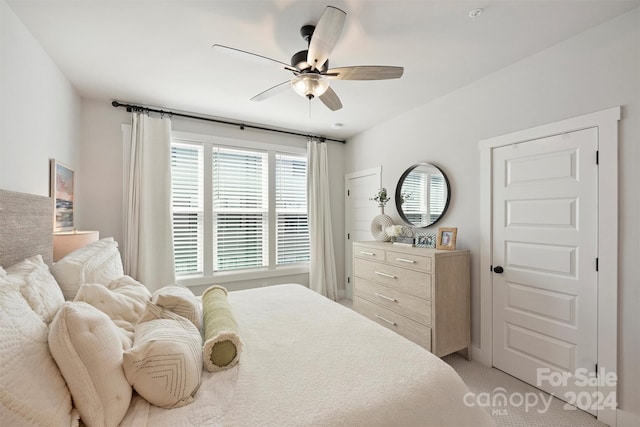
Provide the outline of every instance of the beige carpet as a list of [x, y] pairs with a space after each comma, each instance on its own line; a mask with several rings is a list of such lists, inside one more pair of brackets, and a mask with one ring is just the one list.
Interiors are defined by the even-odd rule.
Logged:
[[[456, 354], [443, 357], [443, 360], [455, 369], [462, 378], [472, 392], [468, 400], [471, 404], [482, 404], [495, 421], [498, 427], [544, 426], [549, 427], [604, 427], [605, 424], [598, 422], [592, 415], [577, 409], [570, 410], [565, 408], [565, 402], [552, 397], [544, 392], [494, 368], [489, 368], [477, 362], [469, 361]], [[499, 401], [494, 398], [501, 393], [505, 395], [514, 403], [501, 406]], [[485, 406], [493, 401], [497, 404], [494, 406]], [[528, 409], [526, 403], [528, 399], [529, 405]], [[500, 388], [505, 390], [495, 390]]]

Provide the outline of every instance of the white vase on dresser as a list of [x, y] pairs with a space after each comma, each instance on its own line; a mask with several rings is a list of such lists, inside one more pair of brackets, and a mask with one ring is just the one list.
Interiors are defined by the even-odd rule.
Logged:
[[440, 357], [461, 350], [467, 351], [470, 344], [470, 267], [468, 250], [449, 251], [402, 246], [383, 242], [353, 242], [354, 310], [425, 348]]

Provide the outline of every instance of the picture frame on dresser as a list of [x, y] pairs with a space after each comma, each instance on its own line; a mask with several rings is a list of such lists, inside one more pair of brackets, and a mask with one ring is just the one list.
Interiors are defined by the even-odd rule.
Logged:
[[448, 250], [452, 251], [456, 249], [457, 228], [447, 227], [440, 227], [438, 230], [436, 244], [436, 249], [444, 250]]
[[436, 244], [436, 233], [426, 232], [415, 232], [415, 246], [423, 248], [435, 248]]
[[50, 159], [50, 196], [53, 200], [54, 206], [54, 219], [53, 217], [54, 232], [61, 231], [69, 231], [74, 229], [74, 170], [68, 166], [54, 159]]

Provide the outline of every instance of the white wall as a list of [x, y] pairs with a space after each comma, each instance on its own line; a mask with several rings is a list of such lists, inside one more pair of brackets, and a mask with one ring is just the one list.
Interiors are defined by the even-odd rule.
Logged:
[[78, 167], [80, 136], [80, 99], [73, 87], [40, 45], [4, 1], [0, 0], [0, 121], [0, 189], [49, 196], [49, 159], [54, 158], [74, 168]]
[[[362, 133], [346, 144], [345, 173], [383, 165], [383, 185], [395, 191], [396, 182], [404, 169], [417, 161], [429, 161], [442, 167], [449, 177], [452, 187], [452, 198], [448, 213], [437, 225], [458, 227], [458, 246], [472, 250], [472, 338], [475, 345], [488, 345], [479, 341], [479, 268], [490, 268], [479, 264], [479, 181], [480, 175], [478, 141], [487, 138], [619, 105], [623, 107], [623, 117], [620, 123], [619, 190], [620, 197], [619, 268], [619, 400], [621, 409], [640, 415], [640, 335], [637, 330], [640, 323], [640, 270], [639, 255], [640, 227], [639, 156], [640, 123], [640, 10], [631, 12], [521, 61], [457, 91]], [[401, 222], [393, 206], [388, 205], [387, 213]]]
[[[123, 151], [121, 125], [131, 123], [130, 114], [123, 108], [113, 108], [109, 102], [103, 101], [83, 99], [82, 104], [81, 135], [82, 139], [81, 156], [82, 188], [77, 198], [82, 215], [80, 221], [84, 229], [99, 230], [102, 237], [112, 236], [122, 244], [123, 236]], [[284, 145], [307, 146], [304, 138], [247, 129], [242, 131], [234, 126], [223, 125], [176, 117], [172, 117], [172, 130], [241, 139], [246, 139], [268, 143]], [[342, 191], [332, 194], [332, 214], [336, 245], [338, 282], [343, 290], [344, 264], [344, 251], [341, 238], [344, 233]], [[343, 188], [343, 155], [344, 145], [338, 143], [328, 142], [331, 172], [331, 188]], [[274, 278], [269, 278], [225, 284], [230, 290], [280, 283], [300, 283], [308, 285], [308, 274]], [[206, 289], [206, 286], [192, 288], [196, 293]]]

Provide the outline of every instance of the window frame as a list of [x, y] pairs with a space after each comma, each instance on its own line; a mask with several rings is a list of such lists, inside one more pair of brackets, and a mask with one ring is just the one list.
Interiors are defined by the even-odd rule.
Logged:
[[306, 145], [302, 147], [261, 142], [180, 131], [172, 131], [171, 140], [182, 144], [202, 145], [204, 152], [204, 182], [212, 182], [213, 175], [211, 165], [214, 146], [263, 152], [267, 152], [268, 170], [268, 266], [241, 270], [213, 271], [213, 228], [212, 191], [207, 191], [206, 184], [204, 193], [203, 242], [203, 269], [202, 273], [178, 276], [177, 283], [188, 286], [196, 286], [247, 280], [266, 279], [276, 277], [309, 273], [309, 262], [276, 265], [276, 246], [277, 222], [275, 192], [275, 160], [276, 154], [280, 154], [306, 157], [307, 153]]

